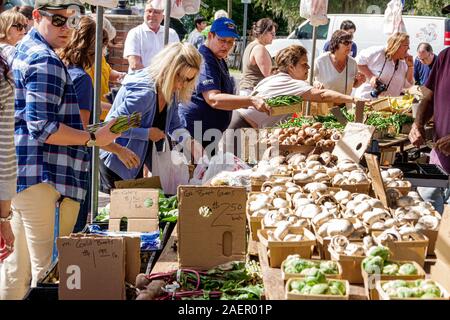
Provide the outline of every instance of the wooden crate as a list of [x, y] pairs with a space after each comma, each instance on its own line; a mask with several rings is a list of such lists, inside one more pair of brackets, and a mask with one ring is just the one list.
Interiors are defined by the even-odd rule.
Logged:
[[[418, 234], [414, 236], [415, 241], [390, 241], [386, 242], [385, 246], [389, 248], [392, 254], [391, 259], [401, 261], [415, 261], [422, 267], [424, 266], [429, 240], [425, 235]], [[375, 238], [379, 236], [383, 231], [372, 231], [372, 237]]]
[[298, 113], [302, 113], [303, 107], [302, 108], [302, 103], [297, 103], [299, 104], [294, 104], [286, 106], [277, 106], [271, 107], [271, 116], [275, 116], [289, 114]]
[[[292, 278], [297, 278], [302, 277], [304, 276], [298, 273], [285, 273], [284, 271], [284, 267], [286, 260], [281, 264], [282, 279], [285, 281]], [[343, 272], [342, 267], [340, 263], [336, 261], [333, 261], [337, 264], [339, 272], [338, 274], [325, 274], [326, 278], [329, 279], [344, 279], [343, 276]], [[316, 262], [320, 263], [321, 262], [330, 261], [332, 260], [321, 260], [307, 259], [303, 259], [306, 260]]]
[[301, 280], [304, 278], [292, 278], [287, 281], [285, 288], [286, 296], [287, 301], [288, 300], [349, 300], [349, 296], [350, 288], [349, 282], [346, 280], [336, 280], [334, 281], [339, 281], [344, 283], [346, 288], [346, 293], [344, 296], [330, 295], [312, 295], [298, 294], [289, 292], [290, 284], [291, 286], [292, 281], [297, 280]]
[[268, 230], [258, 230], [258, 236], [259, 240], [264, 247], [268, 250], [268, 258], [270, 267], [275, 268], [279, 268], [284, 260], [290, 255], [294, 254], [298, 254], [300, 257], [309, 259], [312, 255], [313, 249], [316, 243], [316, 239], [313, 233], [303, 227], [302, 231], [289, 229], [291, 234], [303, 235], [308, 239], [296, 242], [292, 241], [287, 242], [281, 241], [272, 241], [268, 239]]
[[419, 273], [415, 275], [388, 275], [384, 274], [370, 275], [363, 269], [361, 267], [362, 277], [364, 281], [365, 294], [369, 300], [379, 300], [379, 296], [376, 287], [376, 281], [383, 280], [383, 281], [396, 280], [410, 280], [425, 279], [426, 274], [422, 267], [414, 261], [395, 261], [390, 261], [399, 264], [411, 263], [415, 266]]
[[343, 190], [349, 191], [353, 193], [369, 194], [371, 189], [371, 184], [369, 183], [365, 184], [360, 184], [340, 185], [333, 185], [333, 187], [339, 188]]
[[[395, 298], [389, 297], [389, 296], [382, 288], [383, 284], [389, 281], [383, 280], [381, 280], [376, 282], [376, 289], [380, 298], [380, 300], [423, 300], [425, 299], [415, 298]], [[449, 300], [450, 296], [448, 292], [442, 285], [435, 281], [434, 281], [436, 284], [440, 289], [443, 294], [443, 298], [439, 298], [429, 299], [430, 300]], [[412, 280], [410, 281], [414, 281], [416, 280]]]

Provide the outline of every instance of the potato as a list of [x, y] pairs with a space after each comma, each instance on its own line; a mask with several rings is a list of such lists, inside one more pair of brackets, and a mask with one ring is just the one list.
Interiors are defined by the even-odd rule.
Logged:
[[145, 277], [148, 275], [141, 273], [136, 276], [136, 288], [143, 290], [150, 284], [150, 280]]

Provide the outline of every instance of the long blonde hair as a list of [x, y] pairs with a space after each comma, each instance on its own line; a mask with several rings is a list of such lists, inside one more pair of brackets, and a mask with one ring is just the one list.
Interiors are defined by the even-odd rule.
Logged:
[[408, 39], [409, 39], [409, 34], [405, 33], [398, 32], [393, 34], [388, 38], [386, 50], [386, 57], [391, 60], [392, 60], [392, 58], [401, 46], [402, 42], [403, 42]]
[[193, 80], [188, 82], [176, 93], [180, 102], [188, 102], [191, 98], [198, 76], [202, 59], [201, 55], [195, 47], [188, 43], [174, 43], [167, 46], [153, 58], [152, 62], [149, 68], [150, 75], [154, 79], [157, 86], [161, 91], [166, 102], [170, 102], [174, 93], [174, 83], [177, 77], [189, 68], [197, 70], [196, 74]]
[[14, 24], [21, 24], [25, 26], [26, 27], [28, 22], [27, 18], [21, 13], [17, 11], [16, 7], [5, 11], [0, 14], [0, 42], [7, 42], [8, 34], [9, 31]]

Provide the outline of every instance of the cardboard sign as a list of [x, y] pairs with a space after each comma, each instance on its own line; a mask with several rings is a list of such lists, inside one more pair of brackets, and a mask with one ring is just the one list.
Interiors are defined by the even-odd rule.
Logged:
[[245, 261], [246, 247], [246, 189], [241, 187], [211, 187], [179, 186], [178, 191], [179, 206], [178, 235], [178, 260], [181, 267], [205, 270], [230, 261]]
[[435, 265], [431, 266], [431, 279], [435, 281], [441, 285], [448, 291], [450, 291], [450, 264], [444, 261], [438, 259], [435, 264]]
[[351, 160], [358, 163], [365, 152], [367, 148], [371, 141], [373, 134], [375, 130], [375, 127], [362, 124], [363, 123], [347, 123], [345, 128], [341, 139], [337, 141], [336, 145], [333, 151], [333, 155], [337, 156], [340, 161], [347, 159]]
[[103, 237], [88, 235], [90, 236], [66, 237], [58, 238], [57, 243], [59, 254], [59, 259], [58, 266], [60, 279], [58, 295], [60, 300], [125, 300], [125, 246], [124, 239], [120, 237]]
[[370, 174], [372, 178], [372, 187], [378, 199], [382, 202], [385, 207], [389, 207], [389, 202], [386, 193], [379, 166], [376, 155], [366, 153], [365, 156], [366, 161]]
[[435, 252], [437, 259], [450, 266], [450, 206], [445, 204], [445, 208], [442, 216], [435, 246]]
[[120, 231], [120, 220], [126, 216], [128, 223], [127, 231], [148, 232], [158, 231], [159, 220], [158, 218], [159, 206], [158, 202], [159, 198], [159, 191], [156, 189], [114, 189], [111, 193], [111, 198], [109, 228], [110, 231]]

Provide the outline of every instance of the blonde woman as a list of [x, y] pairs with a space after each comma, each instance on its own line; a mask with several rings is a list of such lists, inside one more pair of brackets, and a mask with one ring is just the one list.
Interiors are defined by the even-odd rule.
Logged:
[[365, 75], [367, 82], [360, 86], [355, 93], [355, 96], [372, 100], [382, 96], [399, 96], [403, 89], [411, 87], [414, 83], [414, 64], [413, 57], [408, 53], [410, 42], [408, 34], [404, 33], [395, 33], [389, 37], [386, 48], [381, 46], [372, 47], [362, 50], [356, 59], [359, 71]]
[[25, 35], [27, 31], [28, 22], [26, 17], [14, 8], [5, 11], [0, 14], [0, 46], [2, 49], [3, 55], [10, 65], [12, 64], [12, 60], [14, 56], [15, 50], [15, 46]]
[[144, 164], [151, 170], [151, 155], [154, 143], [160, 141], [173, 134], [175, 130], [184, 128], [178, 115], [178, 103], [189, 101], [198, 76], [202, 59], [196, 48], [189, 43], [175, 43], [168, 46], [155, 56], [152, 64], [148, 67], [126, 76], [110, 110], [106, 118], [106, 122], [121, 115], [129, 115], [135, 112], [142, 112], [142, 118], [141, 127], [129, 130], [116, 140], [117, 143], [130, 149], [140, 158], [139, 167], [128, 169], [116, 155], [110, 152], [101, 151], [100, 173], [102, 191], [109, 193], [115, 181], [142, 177]]

